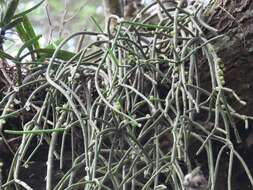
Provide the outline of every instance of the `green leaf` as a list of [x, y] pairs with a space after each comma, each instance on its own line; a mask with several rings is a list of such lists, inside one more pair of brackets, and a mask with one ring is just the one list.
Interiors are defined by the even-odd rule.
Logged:
[[[72, 57], [76, 54], [68, 51], [63, 50], [59, 50], [57, 54], [56, 58], [67, 61], [68, 60], [72, 58]], [[52, 57], [55, 51], [55, 49], [51, 49], [43, 48], [45, 49], [41, 49], [38, 51], [48, 58]]]
[[0, 26], [2, 26], [2, 24], [6, 11], [7, 4], [5, 0], [0, 0]]
[[[37, 37], [32, 26], [32, 25], [27, 16], [23, 16], [23, 22], [19, 23], [16, 27], [16, 31], [17, 31], [19, 38], [20, 36], [21, 41], [25, 43], [27, 48], [28, 48], [32, 55], [32, 57], [34, 57], [33, 52], [34, 54], [34, 50], [39, 49], [40, 49], [40, 46], [38, 40], [34, 40], [38, 38]], [[22, 48], [17, 55], [19, 57], [23, 50]], [[29, 47], [28, 45], [29, 43]]]
[[19, 1], [20, 0], [12, 0], [8, 5], [7, 10], [4, 16], [3, 23], [1, 24], [5, 25], [9, 23], [12, 19], [14, 15], [18, 5]]
[[24, 42], [30, 39], [29, 38], [29, 37], [25, 30], [24, 26], [23, 28], [23, 23], [19, 23], [16, 27], [16, 32], [17, 30], [18, 35], [22, 42]]
[[[40, 61], [42, 61], [46, 58], [51, 58], [53, 56], [55, 49], [45, 48], [41, 49], [37, 49], [33, 51], [31, 51], [25, 55], [21, 57], [20, 56], [20, 60], [24, 59], [25, 57], [31, 55], [29, 54], [35, 53], [39, 54], [40, 58]], [[73, 57], [74, 55], [75, 57], [75, 53], [74, 53], [67, 51], [63, 50], [59, 50], [56, 56], [57, 59], [61, 59], [62, 60], [67, 61]]]
[[48, 49], [55, 49], [59, 44], [60, 46], [60, 44], [64, 39], [65, 38], [60, 38], [50, 43], [45, 47]]
[[[30, 40], [32, 38], [30, 38], [28, 33], [26, 31], [23, 25], [23, 21], [22, 23], [20, 23], [16, 26], [16, 30], [20, 39], [21, 39], [21, 41], [25, 43], [25, 42]], [[32, 52], [33, 52], [33, 49], [31, 45], [29, 48], [28, 46], [29, 51]]]
[[[33, 39], [37, 36], [36, 35], [31, 23], [26, 15], [25, 17], [24, 15], [23, 26], [24, 28], [27, 33], [29, 38], [28, 40]], [[34, 44], [35, 49], [39, 49], [40, 47], [38, 41]]]
[[28, 49], [33, 45], [37, 43], [38, 41], [42, 36], [43, 35], [38, 35], [40, 36], [37, 36], [25, 42], [19, 50], [16, 57], [19, 58], [22, 52], [25, 48], [29, 48]]
[[7, 25], [3, 26], [3, 30], [8, 30], [14, 27], [18, 24], [22, 22], [23, 21], [23, 17], [19, 17], [15, 19], [9, 23]]
[[111, 48], [110, 49], [109, 47], [108, 52], [114, 64], [119, 65], [118, 61], [116, 57]]
[[103, 30], [100, 26], [96, 20], [92, 15], [91, 18], [94, 23], [100, 32], [103, 33]]

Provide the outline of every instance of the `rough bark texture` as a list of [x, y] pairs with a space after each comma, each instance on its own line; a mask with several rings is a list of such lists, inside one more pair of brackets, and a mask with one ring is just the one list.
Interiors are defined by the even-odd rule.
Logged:
[[131, 18], [135, 17], [140, 9], [143, 8], [143, 5], [141, 0], [125, 0], [124, 9], [124, 18], [128, 19]]
[[[225, 65], [225, 77], [226, 85], [235, 91], [243, 100], [247, 102], [247, 106], [243, 106], [240, 104], [233, 97], [229, 100], [231, 105], [235, 108], [238, 113], [253, 116], [253, 100], [252, 96], [253, 90], [253, 0], [220, 0], [218, 5], [215, 10], [210, 13], [209, 17], [209, 21], [212, 26], [218, 29], [220, 34], [226, 34], [223, 38], [217, 41], [215, 45], [217, 49], [219, 55]], [[246, 139], [248, 149], [253, 143], [253, 139]], [[253, 135], [249, 135], [252, 130], [252, 123], [248, 126], [251, 128], [246, 136], [249, 136], [249, 138]], [[244, 125], [238, 126], [239, 127], [244, 128]], [[205, 70], [205, 66], [203, 66], [203, 70]], [[204, 75], [204, 71], [202, 74]]]
[[253, 0], [221, 0], [217, 7], [209, 16], [209, 18], [211, 25], [218, 29], [220, 33], [225, 33], [226, 35], [220, 40], [215, 44], [222, 60], [225, 64], [226, 71], [225, 72], [225, 77], [226, 85], [235, 90], [239, 94], [241, 98], [247, 102], [247, 106], [241, 106], [235, 101], [231, 101], [231, 104], [238, 109], [240, 113], [249, 115], [253, 115], [253, 100], [252, 96], [253, 88], [253, 32]]
[[104, 0], [104, 6], [106, 18], [107, 17], [111, 15], [116, 15], [120, 17], [124, 16], [123, 15], [123, 7], [122, 0]]
[[[103, 0], [104, 5], [105, 21], [106, 25], [106, 29], [113, 31], [117, 23], [117, 22], [116, 18], [114, 18], [110, 19], [110, 22], [108, 22], [109, 18], [114, 15], [114, 16], [118, 16], [119, 18], [123, 17], [123, 0]], [[107, 26], [110, 25], [109, 27]]]
[[[136, 16], [138, 12], [142, 7], [143, 9], [143, 4], [141, 0], [104, 0], [105, 18], [106, 23], [108, 22], [108, 18], [113, 15], [115, 15], [121, 18], [123, 17], [127, 19], [130, 19]], [[118, 22], [114, 19], [113, 19], [110, 24], [110, 28], [113, 29], [117, 23]]]
[[[253, 0], [219, 0], [218, 5], [214, 10], [212, 10], [208, 16], [208, 20], [210, 25], [218, 29], [220, 34], [225, 34], [224, 37], [216, 42], [215, 47], [217, 48], [218, 54], [224, 63], [225, 65], [225, 76], [226, 86], [234, 90], [241, 98], [247, 102], [247, 106], [242, 106], [232, 96], [229, 102], [235, 108], [237, 112], [247, 115], [253, 116], [253, 95], [252, 97], [253, 89]], [[242, 137], [243, 143], [238, 145], [238, 149], [253, 174], [253, 162], [251, 156], [253, 152], [253, 138], [252, 121], [249, 125], [249, 129], [245, 130], [243, 122], [237, 122], [237, 126]], [[252, 188], [239, 162], [236, 160], [233, 166], [234, 175], [233, 176], [232, 184], [233, 190], [251, 190]], [[228, 168], [228, 163], [227, 158], [223, 158], [223, 160], [217, 180], [217, 184], [215, 189], [220, 190], [227, 188], [226, 179]], [[203, 72], [201, 73], [203, 81], [207, 81], [201, 85], [209, 85], [208, 78], [205, 73], [208, 69], [204, 60], [201, 68]]]

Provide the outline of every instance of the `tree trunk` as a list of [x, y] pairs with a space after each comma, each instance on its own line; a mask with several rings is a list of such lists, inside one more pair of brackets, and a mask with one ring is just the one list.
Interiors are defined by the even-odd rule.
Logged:
[[[122, 0], [103, 0], [104, 5], [105, 23], [106, 23], [105, 26], [108, 33], [110, 33], [110, 31], [113, 31], [117, 23], [117, 19], [115, 18], [108, 19], [111, 18], [109, 17], [116, 16], [120, 18], [123, 17], [123, 4]], [[110, 23], [109, 21], [110, 19]]]
[[[216, 42], [215, 46], [219, 56], [225, 64], [225, 75], [226, 86], [234, 90], [239, 95], [241, 99], [248, 103], [244, 106], [239, 104], [234, 98], [230, 97], [229, 103], [235, 108], [238, 113], [253, 116], [253, 95], [252, 97], [253, 89], [253, 0], [219, 0], [217, 5], [214, 10], [211, 10], [207, 17], [210, 25], [218, 29], [220, 34], [226, 34], [220, 40]], [[245, 129], [245, 124], [241, 122], [237, 122], [237, 127], [240, 132], [243, 142], [239, 147], [242, 156], [245, 160], [252, 173], [253, 173], [253, 162], [251, 156], [253, 152], [253, 132], [252, 121], [249, 121], [249, 129]], [[248, 190], [252, 188], [240, 164], [236, 161], [233, 170], [235, 171], [233, 177], [233, 189], [237, 190], [241, 189]], [[215, 189], [226, 189], [226, 177], [228, 169], [228, 163], [224, 159], [224, 164], [221, 166], [219, 174], [217, 177], [217, 185]], [[202, 70], [202, 81], [205, 81], [205, 70], [208, 69], [203, 61]], [[209, 85], [207, 81], [204, 85]]]
[[111, 15], [116, 15], [120, 17], [124, 16], [123, 15], [123, 4], [122, 0], [103, 0], [104, 4], [105, 16], [107, 17]]
[[[218, 29], [221, 34], [225, 34], [225, 36], [214, 45], [218, 48], [217, 49], [220, 57], [224, 63], [226, 69], [225, 73], [225, 77], [226, 85], [231, 88], [235, 90], [243, 100], [247, 102], [247, 106], [236, 106], [241, 114], [253, 115], [253, 100], [252, 96], [253, 88], [253, 32], [253, 0], [219, 0], [219, 3], [215, 10], [208, 16], [210, 22], [212, 26]], [[230, 103], [235, 105], [237, 105], [236, 100]]]
[[[105, 20], [105, 21], [107, 24], [106, 28], [108, 25], [108, 18], [109, 18], [113, 15], [118, 17], [121, 18], [130, 19], [136, 16], [138, 12], [143, 6], [142, 0], [104, 0]], [[110, 30], [112, 31], [117, 23], [116, 19], [112, 19], [110, 23]]]

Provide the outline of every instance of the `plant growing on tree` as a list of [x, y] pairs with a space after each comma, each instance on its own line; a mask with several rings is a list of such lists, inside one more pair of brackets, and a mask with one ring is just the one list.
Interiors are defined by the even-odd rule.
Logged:
[[[202, 17], [203, 5], [196, 2], [193, 6], [183, 7], [183, 0], [166, 8], [157, 0], [140, 11], [135, 19], [130, 21], [114, 17], [116, 21], [115, 32], [109, 30], [105, 32], [94, 20], [99, 32], [84, 31], [76, 32], [65, 39], [54, 49], [42, 48], [26, 14], [38, 6], [19, 14], [14, 13], [19, 1], [10, 1], [1, 22], [1, 76], [5, 82], [2, 88], [1, 96], [0, 135], [6, 145], [14, 156], [6, 178], [0, 185], [3, 190], [11, 187], [33, 189], [28, 180], [22, 178], [21, 172], [25, 172], [35, 162], [34, 158], [43, 146], [47, 147], [46, 190], [75, 189], [81, 188], [88, 189], [183, 189], [189, 187], [185, 183], [184, 175], [196, 167], [192, 154], [205, 154], [207, 158], [208, 188], [214, 190], [221, 157], [225, 150], [229, 152], [228, 189], [232, 189], [231, 184], [232, 169], [234, 159], [238, 159], [242, 165], [252, 186], [253, 179], [246, 164], [235, 148], [231, 140], [232, 133], [240, 143], [240, 136], [235, 125], [235, 120], [242, 120], [246, 123], [253, 118], [236, 112], [227, 102], [227, 94], [232, 95], [239, 104], [245, 104], [232, 89], [226, 87], [224, 76], [224, 64], [215, 51], [212, 43], [220, 39], [223, 34], [206, 37], [204, 29], [216, 33], [215, 29], [205, 23]], [[16, 56], [10, 55], [4, 48], [4, 32], [14, 27], [23, 43]], [[72, 39], [86, 36], [96, 36], [95, 40], [88, 44], [81, 40], [76, 52], [68, 52], [63, 47]], [[210, 75], [210, 86], [203, 88], [199, 74], [200, 60], [205, 60], [209, 67], [206, 74]], [[17, 135], [22, 137], [17, 149], [8, 144], [8, 139]], [[21, 119], [19, 128], [9, 129], [8, 125], [10, 118]], [[221, 146], [217, 156], [214, 156], [214, 147], [217, 142]], [[15, 64], [16, 72], [11, 74], [8, 69], [10, 63]], [[153, 7], [159, 5], [160, 11], [149, 14]], [[58, 165], [61, 171], [60, 177], [54, 180], [59, 173]], [[159, 22], [153, 23], [154, 18]]]

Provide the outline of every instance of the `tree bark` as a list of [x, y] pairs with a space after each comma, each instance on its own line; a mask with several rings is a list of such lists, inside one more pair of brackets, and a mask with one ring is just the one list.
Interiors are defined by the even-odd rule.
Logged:
[[[253, 89], [253, 0], [219, 0], [217, 5], [213, 11], [212, 9], [207, 16], [210, 25], [218, 29], [220, 34], [225, 34], [215, 45], [217, 51], [225, 66], [225, 71], [224, 75], [226, 83], [226, 86], [234, 90], [239, 95], [241, 99], [247, 102], [246, 106], [241, 105], [233, 97], [229, 97], [229, 102], [232, 107], [235, 108], [238, 113], [253, 116], [253, 95], [252, 97]], [[253, 172], [253, 164], [251, 156], [253, 152], [253, 132], [252, 121], [249, 121], [249, 129], [245, 129], [245, 123], [236, 121], [236, 125], [244, 142], [237, 147], [246, 162], [252, 174]], [[235, 161], [233, 170], [238, 172], [234, 172], [232, 182], [233, 189], [239, 189], [250, 190], [252, 188], [239, 162]], [[215, 189], [226, 189], [226, 179], [223, 177], [227, 174], [228, 164], [226, 160], [224, 160], [217, 177], [217, 184]], [[203, 81], [207, 78], [205, 70], [209, 69], [204, 62], [201, 66], [201, 73]], [[209, 85], [207, 81], [201, 85]]]
[[117, 19], [115, 17], [111, 18], [109, 17], [114, 16], [116, 16], [120, 18], [123, 17], [123, 0], [103, 0], [104, 5], [105, 23], [105, 28], [109, 34], [110, 33], [115, 30], [115, 28], [117, 24]]
[[221, 34], [225, 34], [224, 37], [215, 44], [219, 55], [225, 65], [225, 76], [226, 86], [227, 86], [235, 90], [241, 98], [247, 102], [247, 106], [238, 105], [237, 101], [233, 100], [232, 99], [230, 103], [236, 108], [239, 113], [250, 115], [253, 115], [253, 100], [252, 96], [253, 88], [253, 31], [253, 0], [219, 0], [218, 6], [208, 15], [210, 23], [213, 27], [217, 28]]
[[104, 4], [105, 16], [107, 18], [111, 15], [116, 15], [120, 17], [123, 17], [123, 4], [122, 0], [103, 0]]

